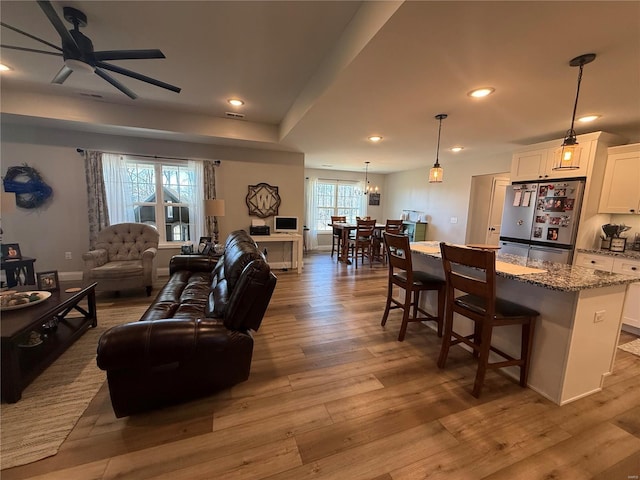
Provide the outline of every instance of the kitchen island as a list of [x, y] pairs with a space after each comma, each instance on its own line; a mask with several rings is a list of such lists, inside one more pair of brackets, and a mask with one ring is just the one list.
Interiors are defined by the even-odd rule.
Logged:
[[[622, 312], [627, 286], [638, 279], [632, 276], [599, 271], [571, 265], [533, 260], [518, 256], [498, 253], [496, 258], [497, 280], [497, 296], [537, 310], [540, 314], [536, 323], [528, 384], [530, 388], [559, 405], [565, 404], [601, 390], [605, 377], [612, 372], [621, 325]], [[414, 242], [411, 246], [414, 267], [444, 278], [438, 242]], [[519, 356], [520, 328], [516, 326], [496, 328], [493, 337], [494, 345], [515, 356]], [[424, 295], [423, 306], [435, 312], [436, 299], [434, 294]], [[455, 322], [468, 322], [468, 334], [473, 332], [471, 321], [456, 315]], [[519, 375], [517, 367], [502, 369], [516, 379]]]

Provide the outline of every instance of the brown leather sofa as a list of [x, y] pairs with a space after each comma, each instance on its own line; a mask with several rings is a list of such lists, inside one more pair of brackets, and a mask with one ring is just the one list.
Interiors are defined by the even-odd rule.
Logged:
[[244, 230], [234, 231], [227, 239], [224, 254], [216, 264], [209, 256], [175, 255], [170, 262], [170, 278], [139, 321], [113, 327], [102, 335], [98, 343], [97, 362], [99, 368], [106, 370], [112, 405], [116, 416], [120, 417], [205, 396], [248, 379], [253, 349], [253, 332], [258, 330], [277, 281], [256, 244]]

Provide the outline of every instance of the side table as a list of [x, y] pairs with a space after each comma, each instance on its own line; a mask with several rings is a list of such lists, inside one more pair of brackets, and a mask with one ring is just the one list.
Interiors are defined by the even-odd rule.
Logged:
[[3, 259], [1, 262], [1, 269], [6, 271], [7, 285], [10, 288], [20, 285], [36, 285], [34, 266], [35, 258], [25, 257], [17, 259]]

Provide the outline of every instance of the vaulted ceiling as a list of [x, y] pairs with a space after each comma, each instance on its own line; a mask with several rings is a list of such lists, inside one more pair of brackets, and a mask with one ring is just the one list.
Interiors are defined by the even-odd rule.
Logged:
[[[631, 142], [640, 142], [640, 2], [501, 2], [423, 1], [400, 2], [300, 1], [234, 2], [212, 1], [73, 1], [52, 3], [61, 19], [63, 5], [81, 10], [88, 18], [88, 25], [80, 30], [93, 41], [95, 50], [161, 49], [167, 58], [110, 62], [182, 88], [179, 94], [123, 76], [112, 74], [139, 96], [134, 101], [96, 75], [75, 72], [61, 85], [50, 83], [63, 64], [60, 57], [2, 48], [1, 61], [13, 69], [1, 75], [2, 123], [54, 125], [76, 130], [304, 152], [306, 167], [362, 170], [364, 161], [370, 161], [370, 172], [384, 173], [426, 166], [434, 161], [438, 126], [435, 114], [448, 113], [442, 129], [441, 160], [454, 162], [458, 158], [483, 159], [527, 144], [563, 137], [570, 124], [579, 69], [570, 67], [569, 60], [583, 53], [596, 53], [595, 61], [585, 66], [577, 113], [602, 115], [595, 123], [575, 126], [578, 134], [598, 130], [618, 133]], [[0, 8], [1, 21], [59, 46], [60, 38], [36, 2], [2, 0]], [[53, 51], [50, 47], [4, 27], [0, 31], [2, 44]], [[466, 93], [481, 86], [495, 87], [495, 94], [483, 99], [470, 98]], [[246, 103], [237, 109], [226, 102], [234, 96]], [[373, 145], [366, 137], [381, 134], [383, 141]], [[465, 148], [455, 155], [447, 150], [456, 144]], [[227, 112], [244, 114], [244, 119], [229, 119]]]

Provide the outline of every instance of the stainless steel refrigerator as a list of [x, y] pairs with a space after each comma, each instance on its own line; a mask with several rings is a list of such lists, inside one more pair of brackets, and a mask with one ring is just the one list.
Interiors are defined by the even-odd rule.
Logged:
[[535, 259], [546, 260], [562, 263], [571, 263], [574, 250], [585, 183], [583, 179], [551, 182], [514, 184], [507, 186], [500, 233], [500, 253], [509, 253]]

